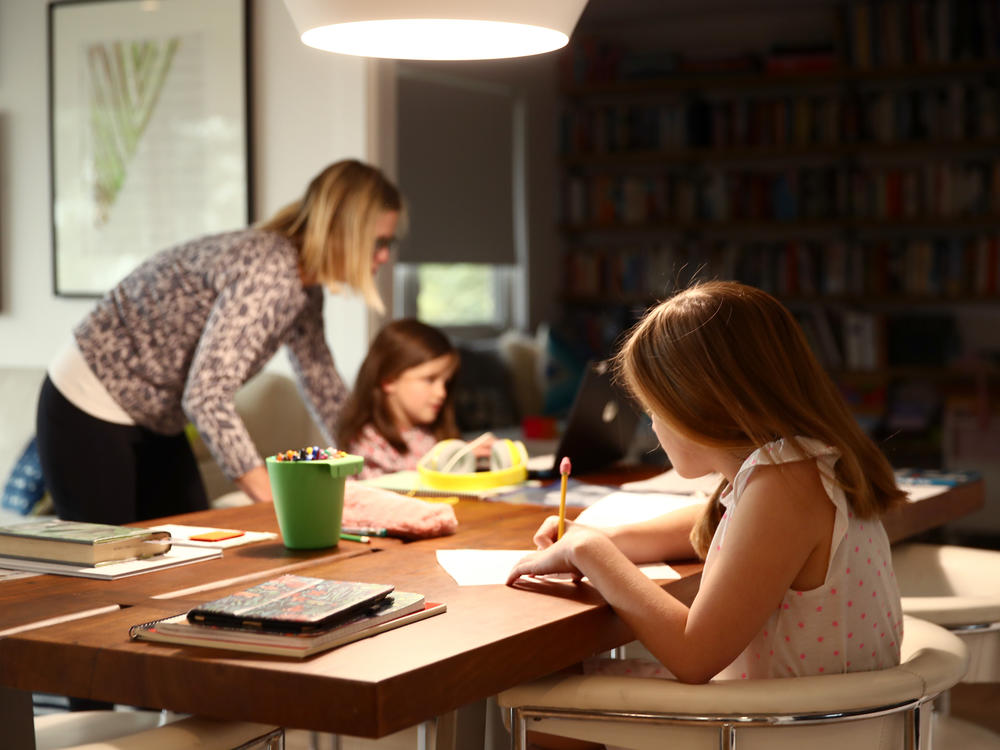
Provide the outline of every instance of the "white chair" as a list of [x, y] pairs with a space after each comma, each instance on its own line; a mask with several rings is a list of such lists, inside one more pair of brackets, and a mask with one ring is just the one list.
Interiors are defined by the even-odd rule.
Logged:
[[901, 665], [884, 670], [837, 675], [742, 681], [719, 681], [697, 686], [668, 680], [595, 675], [554, 676], [505, 691], [497, 697], [511, 729], [511, 748], [524, 750], [528, 730], [631, 748], [702, 748], [714, 750], [774, 750], [844, 748], [855, 750], [924, 750], [930, 747], [930, 701], [962, 679], [968, 665], [968, 652], [962, 641], [941, 627], [915, 618], [905, 617]]
[[[1000, 552], [959, 546], [910, 543], [893, 547], [893, 565], [902, 596], [902, 606], [904, 613], [930, 621], [948, 629], [963, 640], [970, 652], [970, 667], [962, 682], [971, 683], [1000, 683]], [[942, 700], [937, 706], [935, 733], [941, 737], [943, 746], [971, 750], [976, 747], [1000, 749], [1000, 735], [949, 714], [948, 700]]]
[[143, 710], [98, 710], [47, 714], [35, 716], [35, 750], [281, 750], [284, 746], [284, 731], [278, 727], [250, 722], [224, 721]]

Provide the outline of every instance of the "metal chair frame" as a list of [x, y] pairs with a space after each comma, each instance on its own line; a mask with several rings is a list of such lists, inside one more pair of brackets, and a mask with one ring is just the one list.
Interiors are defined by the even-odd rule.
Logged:
[[528, 721], [542, 719], [562, 719], [604, 721], [609, 720], [658, 725], [687, 726], [717, 726], [719, 730], [719, 750], [737, 750], [737, 730], [765, 727], [799, 726], [875, 718], [900, 713], [908, 714], [905, 724], [904, 750], [926, 750], [920, 726], [922, 707], [936, 696], [927, 696], [920, 699], [849, 711], [802, 714], [778, 714], [747, 716], [731, 715], [696, 715], [663, 713], [606, 711], [587, 709], [558, 709], [521, 706], [508, 708], [511, 731], [511, 750], [527, 750]]

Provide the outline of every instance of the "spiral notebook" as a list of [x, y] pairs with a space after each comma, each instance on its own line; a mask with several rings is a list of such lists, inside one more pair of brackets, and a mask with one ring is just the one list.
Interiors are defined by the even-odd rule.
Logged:
[[369, 608], [327, 629], [306, 633], [271, 632], [245, 628], [198, 624], [191, 622], [184, 613], [163, 619], [132, 626], [128, 632], [131, 639], [241, 651], [298, 658], [302, 658], [341, 646], [445, 612], [446, 604], [426, 601], [423, 595], [406, 592], [394, 592]]

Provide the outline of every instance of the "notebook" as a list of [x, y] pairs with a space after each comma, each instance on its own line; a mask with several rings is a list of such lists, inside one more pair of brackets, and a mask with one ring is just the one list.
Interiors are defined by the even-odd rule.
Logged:
[[549, 468], [540, 467], [531, 472], [531, 476], [539, 478], [558, 476], [560, 460], [565, 456], [570, 457], [572, 473], [576, 475], [598, 470], [613, 464], [626, 456], [641, 418], [632, 400], [613, 380], [609, 362], [591, 360], [586, 367]]

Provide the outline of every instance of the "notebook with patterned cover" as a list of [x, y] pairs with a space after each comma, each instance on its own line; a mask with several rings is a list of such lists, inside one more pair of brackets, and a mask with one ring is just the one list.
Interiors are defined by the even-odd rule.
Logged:
[[328, 627], [362, 609], [369, 607], [393, 591], [393, 585], [323, 579], [288, 574], [224, 597], [195, 607], [187, 613], [188, 620], [195, 623], [291, 632], [306, 632]]

